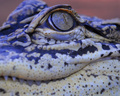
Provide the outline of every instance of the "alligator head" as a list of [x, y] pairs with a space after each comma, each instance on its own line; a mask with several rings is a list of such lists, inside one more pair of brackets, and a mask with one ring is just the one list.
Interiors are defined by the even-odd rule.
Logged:
[[72, 9], [70, 5], [66, 4], [61, 5], [57, 5], [50, 7], [47, 6], [45, 2], [38, 0], [25, 0], [10, 14], [7, 20], [0, 29], [0, 94], [4, 95], [20, 96], [39, 95], [54, 95], [58, 96], [80, 95], [82, 96], [100, 94], [104, 95], [105, 94], [118, 95], [120, 87], [120, 73], [119, 75], [120, 67], [120, 63], [119, 59], [120, 53], [120, 19], [104, 20], [94, 17], [90, 17], [78, 14]]

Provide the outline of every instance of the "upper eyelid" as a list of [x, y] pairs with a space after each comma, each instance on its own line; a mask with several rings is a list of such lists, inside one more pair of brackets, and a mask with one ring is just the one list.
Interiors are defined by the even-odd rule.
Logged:
[[[48, 18], [50, 14], [56, 11], [62, 10], [67, 12], [72, 15], [75, 18], [75, 20], [82, 23], [86, 21], [82, 20], [82, 18], [79, 17], [78, 14], [73, 9], [70, 9], [71, 7], [69, 5], [57, 5], [57, 6], [54, 6], [49, 8], [46, 8], [42, 10], [42, 12], [39, 13], [32, 21], [27, 29], [25, 30], [26, 33], [31, 33], [34, 32], [35, 29], [39, 23], [40, 24], [43, 19], [43, 18]], [[45, 11], [45, 14], [44, 14], [44, 11]], [[61, 7], [59, 8], [59, 7]], [[52, 9], [52, 8], [54, 8]], [[65, 8], [64, 7], [65, 7]], [[70, 7], [70, 8], [69, 7]], [[47, 19], [46, 20], [47, 20]]]

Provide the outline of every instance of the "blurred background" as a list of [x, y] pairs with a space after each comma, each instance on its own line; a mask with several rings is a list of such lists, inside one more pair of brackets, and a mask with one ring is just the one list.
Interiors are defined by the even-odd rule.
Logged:
[[[119, 17], [120, 19], [120, 0], [43, 0], [50, 6], [58, 4], [70, 4], [74, 10], [75, 9], [79, 14], [82, 14], [90, 16], [96, 16], [100, 18], [107, 19], [115, 18]], [[9, 14], [24, 0], [0, 0], [0, 27], [2, 24], [6, 19]]]

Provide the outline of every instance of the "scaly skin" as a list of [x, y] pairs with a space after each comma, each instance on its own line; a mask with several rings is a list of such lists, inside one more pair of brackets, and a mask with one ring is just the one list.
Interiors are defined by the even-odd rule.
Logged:
[[25, 0], [10, 14], [7, 20], [0, 29], [0, 91], [0, 95], [3, 96], [52, 96], [50, 95], [59, 96], [119, 96], [120, 92], [120, 57], [120, 19], [103, 20], [98, 18], [93, 18], [82, 15], [78, 15], [70, 6], [66, 4], [62, 5], [57, 5], [50, 7], [47, 6], [45, 2], [38, 0]]

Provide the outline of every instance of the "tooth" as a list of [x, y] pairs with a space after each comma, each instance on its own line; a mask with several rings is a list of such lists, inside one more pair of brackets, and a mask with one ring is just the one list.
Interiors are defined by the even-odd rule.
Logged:
[[27, 80], [27, 84], [30, 86], [32, 86], [33, 82], [32, 80]]
[[35, 81], [35, 82], [38, 86], [42, 83], [40, 81]]
[[23, 79], [19, 79], [20, 83], [23, 84], [24, 80]]
[[13, 81], [17, 80], [16, 79], [16, 77], [12, 77]]
[[7, 82], [8, 79], [8, 76], [4, 76], [4, 78]]

